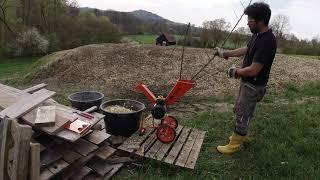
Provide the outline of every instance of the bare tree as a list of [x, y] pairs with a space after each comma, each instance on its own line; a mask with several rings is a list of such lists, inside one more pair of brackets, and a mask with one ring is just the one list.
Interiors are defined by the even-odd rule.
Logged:
[[276, 37], [279, 42], [285, 39], [285, 35], [288, 34], [289, 30], [290, 30], [290, 26], [289, 17], [285, 15], [279, 14], [272, 19], [272, 20], [270, 25]]
[[49, 30], [49, 26], [47, 16], [48, 16], [47, 13], [47, 8], [48, 4], [49, 4], [47, 0], [42, 0], [42, 2], [41, 0], [39, 4], [40, 8], [40, 25], [42, 32], [48, 32]]
[[80, 7], [77, 1], [75, 0], [71, 0], [73, 1], [69, 1], [67, 5], [68, 5], [69, 9], [69, 11], [70, 15], [74, 17], [79, 15], [80, 11]]
[[206, 45], [210, 46], [214, 46], [216, 45], [223, 40], [225, 32], [229, 29], [231, 25], [224, 19], [216, 19], [212, 21], [205, 21], [203, 24], [203, 29], [201, 33], [201, 37], [202, 41], [206, 43]]
[[11, 27], [10, 26], [7, 20], [7, 12], [8, 8], [12, 7], [9, 5], [7, 0], [1, 0], [0, 3], [0, 20], [5, 26], [9, 31], [10, 32], [13, 34], [15, 34], [15, 33]]

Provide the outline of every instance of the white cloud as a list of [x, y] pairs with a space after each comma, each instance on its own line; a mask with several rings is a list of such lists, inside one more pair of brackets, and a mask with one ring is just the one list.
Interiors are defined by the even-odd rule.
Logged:
[[[186, 23], [190, 22], [198, 26], [202, 25], [202, 22], [206, 20], [211, 20], [219, 18], [224, 18], [234, 26], [236, 19], [235, 12], [238, 17], [243, 13], [243, 9], [239, 0], [163, 0], [86, 0], [78, 0], [80, 6], [85, 7], [86, 6], [101, 9], [112, 9], [120, 11], [131, 11], [141, 9], [149, 11], [159, 15], [167, 19], [177, 22]], [[316, 18], [320, 17], [320, 12], [318, 9], [320, 6], [320, 0], [264, 0], [270, 5], [274, 15], [281, 13], [290, 17], [291, 31], [300, 38], [311, 38], [319, 34], [320, 24]], [[244, 17], [239, 26], [246, 26], [246, 19]], [[246, 5], [250, 0], [241, 0]]]
[[289, 5], [285, 8], [280, 9], [276, 12], [287, 15], [290, 19], [291, 28], [291, 32], [298, 36], [300, 38], [306, 38], [310, 39], [318, 35], [319, 35], [320, 25], [318, 18], [320, 17], [320, 13], [319, 9], [320, 5], [320, 1], [318, 0], [310, 0], [306, 1], [298, 0], [293, 0], [288, 4]]

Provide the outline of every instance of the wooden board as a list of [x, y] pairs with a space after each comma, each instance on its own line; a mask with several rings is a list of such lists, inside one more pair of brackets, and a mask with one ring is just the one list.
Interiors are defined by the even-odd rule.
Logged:
[[[8, 168], [9, 176], [11, 176], [11, 179], [25, 179], [28, 175], [29, 168], [28, 167], [29, 157], [30, 143], [32, 131], [31, 127], [29, 126], [19, 124], [16, 120], [12, 120], [11, 126], [10, 131], [11, 129], [11, 136], [13, 139], [14, 146], [8, 151], [9, 157]], [[10, 154], [12, 155], [12, 159], [10, 158]]]
[[84, 139], [88, 140], [88, 141], [93, 143], [95, 144], [99, 144], [103, 142], [104, 140], [108, 139], [111, 135], [106, 133], [105, 131], [94, 130], [93, 132], [85, 136]]
[[80, 168], [82, 167], [95, 156], [96, 152], [95, 151], [90, 153], [86, 156], [83, 156], [71, 164], [61, 173], [56, 177], [56, 179], [63, 180], [67, 179], [74, 175], [79, 169]]
[[105, 124], [104, 120], [99, 121], [96, 125], [100, 125], [99, 130], [104, 130], [105, 128]]
[[121, 164], [117, 164], [113, 165], [113, 167], [111, 171], [107, 174], [105, 175], [103, 179], [106, 180], [108, 180], [112, 178], [120, 169], [124, 164], [120, 163]]
[[51, 176], [52, 178], [54, 174], [48, 169], [46, 168], [42, 170], [41, 169], [40, 175], [40, 179], [43, 180], [47, 180], [51, 178]]
[[74, 162], [83, 156], [78, 153], [68, 149], [65, 149], [63, 152], [62, 158], [67, 162], [70, 164]]
[[108, 180], [112, 178], [121, 168], [122, 166], [123, 168], [123, 164], [122, 163], [120, 164], [111, 165], [112, 170], [108, 172], [108, 173], [103, 176], [99, 175], [100, 174], [92, 173], [90, 174], [84, 178], [82, 179], [87, 180]]
[[157, 140], [156, 131], [153, 131], [153, 132], [140, 147], [135, 153], [141, 156], [144, 156], [147, 152]]
[[86, 176], [92, 172], [92, 169], [86, 166], [82, 167], [79, 172], [78, 170], [74, 175], [69, 178], [69, 180], [80, 180], [84, 178]]
[[[153, 158], [154, 158], [161, 161], [165, 156], [166, 154], [173, 145], [175, 143], [173, 142], [167, 144], [163, 144], [161, 148], [159, 150], [154, 156]], [[182, 132], [183, 126], [179, 125], [176, 130], [177, 134], [176, 140], [179, 137], [181, 132]]]
[[[35, 127], [35, 128], [40, 130], [51, 135], [54, 135], [63, 130], [65, 125], [70, 124], [73, 118], [72, 114], [68, 113], [65, 112], [62, 108], [58, 107], [56, 107], [56, 111], [55, 122], [54, 126], [48, 126], [38, 127], [35, 125], [35, 121], [37, 113], [37, 109], [34, 109], [22, 117], [25, 121], [25, 123], [29, 124], [31, 126]], [[47, 103], [42, 104], [46, 106], [50, 105]]]
[[30, 149], [29, 172], [29, 179], [32, 180], [40, 180], [40, 144], [38, 143], [30, 143]]
[[198, 158], [203, 141], [205, 136], [205, 132], [196, 129], [184, 127], [180, 125], [176, 129], [176, 137], [174, 141], [170, 143], [163, 143], [157, 140], [156, 133], [152, 132], [140, 145], [138, 151], [133, 151], [129, 148], [132, 143], [136, 141], [140, 143], [139, 137], [134, 135], [130, 137], [120, 146], [118, 148], [127, 152], [133, 153], [140, 156], [153, 159], [174, 165], [183, 167], [191, 169], [194, 169], [196, 162]]
[[37, 113], [35, 121], [35, 124], [38, 126], [51, 126], [55, 124], [56, 114], [56, 106], [41, 106], [37, 108]]
[[41, 90], [31, 95], [24, 97], [15, 103], [11, 105], [2, 111], [0, 112], [0, 116], [3, 115], [5, 115], [11, 118], [18, 118], [20, 117], [27, 112], [31, 110], [38, 105], [51, 97], [55, 94], [55, 92], [44, 89]]
[[42, 83], [37, 85], [36, 85], [32, 87], [28, 88], [24, 90], [21, 91], [24, 93], [30, 93], [31, 94], [37, 91], [46, 87], [48, 85], [44, 83]]
[[198, 134], [196, 141], [196, 142], [193, 146], [191, 152], [185, 165], [185, 167], [192, 169], [194, 169], [198, 156], [199, 155], [202, 144], [205, 137], [205, 132], [203, 131], [199, 131]]
[[73, 143], [72, 144], [72, 149], [80, 154], [84, 156], [86, 156], [91, 152], [99, 148], [98, 147], [98, 146], [83, 139], [79, 139], [77, 142]]
[[8, 158], [8, 152], [11, 147], [12, 146], [8, 146], [13, 143], [11, 137], [10, 139], [10, 135], [11, 123], [12, 121], [6, 118], [2, 119], [1, 120], [1, 137], [0, 162], [0, 179], [9, 179], [9, 176], [7, 171], [8, 165], [7, 166]]
[[51, 164], [59, 159], [63, 158], [62, 157], [61, 153], [51, 149], [52, 148], [47, 148], [47, 149], [41, 152], [40, 153], [40, 164], [41, 164], [40, 166], [41, 170], [47, 167]]
[[196, 140], [197, 135], [197, 131], [195, 131], [193, 130], [190, 134], [186, 142], [183, 147], [179, 156], [177, 159], [176, 163], [174, 164], [176, 165], [184, 167], [184, 165], [185, 165], [190, 153], [193, 146]]
[[60, 159], [55, 162], [49, 165], [48, 168], [53, 174], [57, 174], [65, 168], [68, 167], [69, 164], [65, 161], [62, 159]]
[[2, 109], [6, 109], [4, 108], [8, 107], [19, 100], [21, 98], [17, 97], [16, 97], [12, 95], [8, 95], [11, 94], [0, 89], [0, 102], [1, 100], [0, 107]]
[[118, 149], [126, 151], [131, 153], [138, 150], [144, 141], [149, 137], [151, 133], [154, 133], [155, 129], [153, 128], [147, 128], [145, 134], [141, 135], [140, 136], [139, 132], [136, 132], [126, 140], [123, 144], [118, 147]]
[[[157, 157], [155, 156], [159, 151], [163, 149], [164, 150], [162, 147], [162, 146], [167, 145], [169, 145], [161, 142], [162, 141], [157, 140], [156, 142], [149, 150], [145, 155], [145, 156], [150, 158], [157, 159]], [[178, 126], [180, 127], [177, 127], [176, 132], [176, 139], [179, 136], [182, 129], [182, 126]]]
[[113, 169], [113, 166], [105, 161], [98, 158], [93, 158], [92, 161], [91, 159], [87, 165], [89, 167], [100, 175], [103, 176], [109, 172]]
[[113, 148], [109, 146], [102, 146], [104, 147], [100, 147], [96, 154], [96, 156], [103, 160], [105, 160], [110, 157], [110, 156], [116, 152], [116, 149]]
[[179, 154], [180, 150], [182, 149], [183, 145], [185, 142], [187, 138], [188, 137], [191, 130], [190, 128], [184, 128], [183, 133], [182, 131], [181, 135], [174, 144], [172, 148], [165, 159], [164, 162], [171, 164], [173, 164], [173, 163]]

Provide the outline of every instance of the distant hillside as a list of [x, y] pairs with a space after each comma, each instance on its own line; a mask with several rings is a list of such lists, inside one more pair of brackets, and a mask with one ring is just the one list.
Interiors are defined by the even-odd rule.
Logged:
[[166, 19], [165, 19], [162, 17], [156, 14], [143, 10], [135, 10], [137, 11], [128, 12], [133, 15], [139, 19], [145, 21], [170, 21]]
[[[80, 8], [80, 12], [84, 13], [86, 12], [90, 12], [94, 13], [98, 16], [107, 16], [113, 24], [117, 25], [117, 26], [123, 33], [130, 34], [135, 34], [150, 33], [155, 34], [168, 33], [172, 34], [183, 35], [187, 26], [186, 24], [173, 22], [158, 15], [144, 10], [138, 10], [130, 12], [123, 12], [112, 10], [101, 10], [92, 8], [84, 7], [85, 8]], [[199, 36], [199, 32], [200, 32], [199, 28], [193, 27], [193, 36]]]

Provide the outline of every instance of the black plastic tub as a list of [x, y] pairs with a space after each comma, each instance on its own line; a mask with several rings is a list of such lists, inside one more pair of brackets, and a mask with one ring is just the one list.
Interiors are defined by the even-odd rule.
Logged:
[[[143, 110], [145, 109], [145, 105], [142, 103], [138, 101], [126, 99], [117, 99], [113, 100], [107, 101], [101, 104], [100, 109], [105, 116], [104, 121], [105, 121], [106, 129], [107, 133], [121, 136], [128, 137], [130, 136], [139, 129], [140, 122], [142, 115]], [[129, 113], [117, 113], [109, 112], [104, 109], [108, 107], [109, 106], [115, 106], [113, 105], [118, 105], [133, 110], [133, 112]]]
[[92, 107], [93, 106], [97, 106], [98, 108], [101, 104], [104, 97], [104, 94], [94, 91], [85, 91], [81, 92], [77, 92], [68, 96], [68, 98], [71, 104], [71, 106], [81, 111], [83, 111]]

